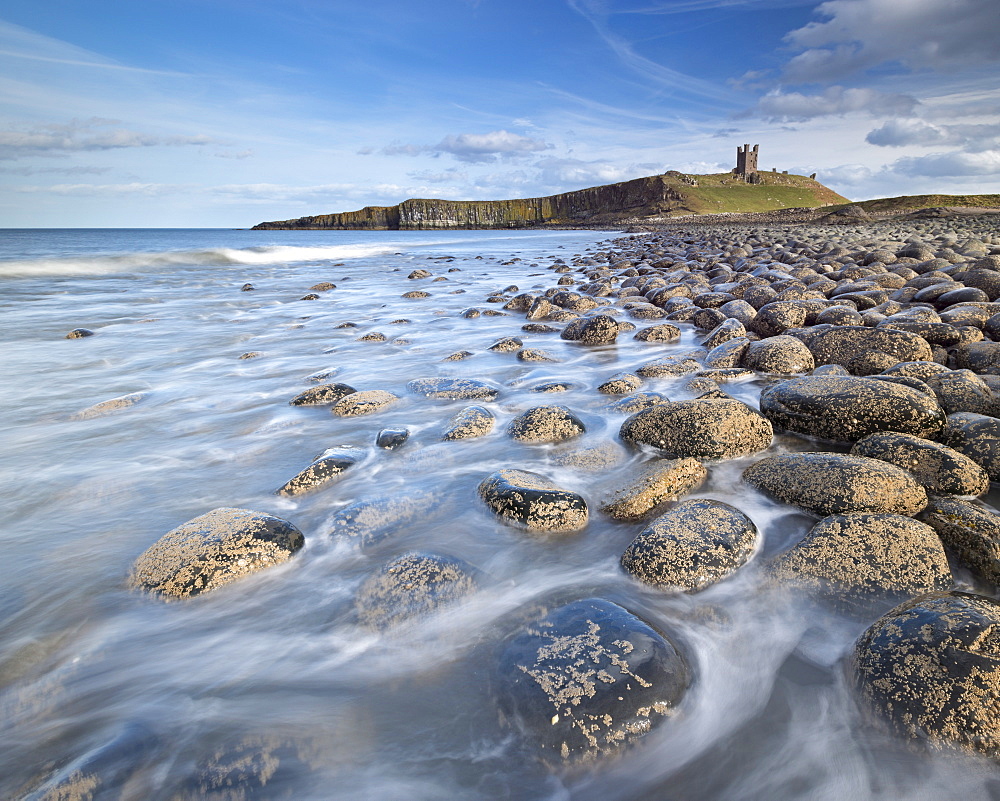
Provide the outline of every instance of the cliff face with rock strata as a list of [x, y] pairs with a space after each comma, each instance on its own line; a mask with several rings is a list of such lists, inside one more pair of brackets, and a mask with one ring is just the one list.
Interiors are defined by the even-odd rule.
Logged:
[[751, 192], [755, 200], [772, 209], [800, 206], [816, 206], [847, 201], [814, 181], [800, 176], [776, 175], [765, 185], [751, 187], [728, 176], [689, 176], [671, 172], [665, 174], [544, 197], [493, 201], [458, 201], [434, 199], [409, 199], [395, 206], [369, 206], [357, 211], [303, 217], [289, 220], [258, 223], [253, 230], [306, 229], [388, 230], [465, 229], [500, 229], [545, 226], [597, 226], [614, 224], [622, 219], [655, 215], [695, 214], [730, 210], [724, 200], [714, 200], [721, 190], [723, 196], [731, 194], [737, 204], [745, 203], [744, 195]]

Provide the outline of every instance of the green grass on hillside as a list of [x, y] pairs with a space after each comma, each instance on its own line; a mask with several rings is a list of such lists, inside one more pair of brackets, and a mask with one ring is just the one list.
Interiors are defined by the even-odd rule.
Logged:
[[876, 213], [915, 210], [938, 207], [961, 207], [1000, 208], [1000, 195], [996, 194], [970, 195], [935, 195], [927, 195], [905, 196], [861, 201], [855, 204], [870, 213]]
[[816, 181], [804, 176], [767, 172], [760, 172], [761, 184], [753, 185], [738, 180], [730, 173], [690, 176], [697, 181], [699, 186], [693, 187], [678, 179], [671, 179], [668, 175], [668, 182], [685, 197], [683, 208], [671, 213], [680, 214], [690, 213], [701, 214], [759, 212], [802, 207], [812, 207], [843, 204], [849, 201]]

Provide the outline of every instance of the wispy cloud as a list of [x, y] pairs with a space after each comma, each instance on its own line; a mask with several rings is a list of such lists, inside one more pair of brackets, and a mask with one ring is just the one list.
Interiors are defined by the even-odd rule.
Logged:
[[[504, 130], [497, 130], [483, 134], [467, 134], [447, 135], [436, 145], [426, 145], [407, 143], [397, 143], [382, 148], [380, 152], [384, 155], [397, 155], [416, 156], [424, 154], [438, 155], [449, 154], [461, 162], [472, 163], [492, 163], [500, 159], [509, 159], [552, 148], [552, 146], [539, 139], [524, 136]], [[365, 148], [358, 153], [366, 155], [373, 153], [371, 148]]]
[[874, 116], [904, 115], [912, 112], [920, 102], [910, 95], [884, 93], [871, 88], [847, 88], [840, 86], [831, 86], [817, 94], [805, 94], [798, 92], [784, 92], [777, 90], [767, 94], [758, 101], [755, 112], [766, 119], [774, 121], [801, 121], [820, 117], [861, 112]]
[[159, 136], [119, 127], [112, 128], [118, 121], [99, 118], [85, 120], [73, 120], [66, 124], [48, 124], [20, 130], [0, 130], [0, 159], [15, 159], [28, 154], [81, 152], [162, 146], [206, 145], [214, 141], [205, 135], [183, 136]]

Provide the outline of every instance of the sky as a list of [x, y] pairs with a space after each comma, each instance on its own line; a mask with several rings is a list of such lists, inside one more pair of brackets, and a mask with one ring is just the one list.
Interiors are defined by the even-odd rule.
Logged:
[[0, 227], [249, 227], [257, 222], [395, 204], [407, 198], [490, 199], [540, 196], [665, 172], [714, 173], [731, 170], [739, 144], [760, 144], [760, 168], [810, 174], [852, 200], [908, 194], [1000, 193], [1000, 13], [995, 0], [344, 0], [4, 0], [0, 5]]

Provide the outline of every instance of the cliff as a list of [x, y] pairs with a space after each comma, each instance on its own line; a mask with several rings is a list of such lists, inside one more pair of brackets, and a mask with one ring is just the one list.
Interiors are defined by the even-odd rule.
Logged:
[[761, 172], [761, 184], [749, 185], [728, 174], [689, 177], [673, 171], [664, 174], [544, 197], [493, 201], [461, 201], [426, 199], [409, 199], [395, 206], [370, 206], [357, 211], [303, 217], [289, 220], [258, 223], [253, 230], [304, 229], [392, 230], [461, 229], [498, 229], [549, 226], [584, 227], [613, 225], [628, 218], [742, 211], [759, 211], [806, 206], [813, 207], [848, 201], [812, 179], [801, 176]]

